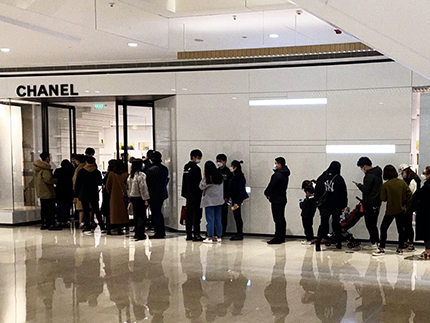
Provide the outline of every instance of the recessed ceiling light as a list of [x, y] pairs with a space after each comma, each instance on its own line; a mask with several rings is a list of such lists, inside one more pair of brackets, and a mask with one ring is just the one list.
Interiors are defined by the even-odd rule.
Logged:
[[269, 34], [269, 37], [272, 38], [277, 38], [280, 36], [277, 34]]
[[244, 39], [247, 39], [247, 36], [245, 35], [241, 37]]
[[197, 38], [193, 40], [196, 42], [204, 42], [204, 40], [202, 39]]
[[89, 90], [85, 90], [85, 93], [89, 93], [90, 91]]
[[100, 91], [96, 90], [95, 93], [100, 93]]
[[0, 51], [6, 53], [10, 52], [10, 49], [8, 48], [1, 48]]
[[137, 43], [131, 42], [127, 44], [129, 45], [127, 46], [132, 47], [136, 47], [139, 45]]

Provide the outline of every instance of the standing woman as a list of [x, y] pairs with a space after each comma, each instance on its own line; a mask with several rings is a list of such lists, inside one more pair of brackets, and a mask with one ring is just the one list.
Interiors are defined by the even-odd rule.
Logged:
[[394, 219], [396, 220], [396, 225], [398, 233], [398, 245], [397, 254], [402, 254], [404, 246], [404, 221], [405, 211], [411, 200], [412, 194], [408, 186], [403, 180], [398, 178], [398, 174], [396, 168], [391, 165], [384, 166], [383, 175], [383, 179], [386, 180], [381, 189], [381, 201], [387, 202], [385, 214], [380, 228], [381, 234], [379, 250], [372, 253], [375, 256], [385, 255], [385, 249], [387, 237], [387, 232]]
[[407, 251], [411, 252], [415, 251], [414, 242], [414, 232], [412, 223], [413, 221], [413, 214], [416, 210], [416, 205], [414, 197], [421, 185], [421, 180], [417, 174], [409, 167], [405, 167], [401, 172], [403, 179], [410, 189], [413, 196], [411, 205], [406, 211], [404, 219], [405, 243], [405, 247]]
[[73, 178], [74, 174], [74, 166], [66, 159], [61, 162], [61, 167], [56, 169], [53, 176], [57, 181], [55, 189], [56, 191], [57, 213], [57, 221], [66, 228], [70, 220], [70, 211], [72, 207], [74, 196]]
[[[73, 177], [73, 190], [75, 187], [77, 176], [80, 170], [84, 168], [86, 164], [85, 160], [85, 156], [81, 154], [75, 156], [75, 162], [76, 166], [75, 171]], [[80, 202], [78, 198], [75, 198], [74, 201], [76, 208], [76, 210], [79, 214], [79, 226], [83, 228], [83, 216], [84, 216], [82, 203]]]
[[416, 240], [424, 240], [425, 244], [425, 251], [421, 254], [421, 258], [426, 259], [430, 259], [430, 166], [427, 166], [423, 172], [422, 178], [425, 180], [423, 187], [419, 190], [418, 190], [414, 196], [414, 200], [416, 201]]
[[155, 150], [150, 158], [151, 166], [147, 171], [147, 183], [149, 192], [150, 200], [149, 202], [153, 221], [155, 234], [150, 238], [157, 239], [165, 239], [165, 230], [164, 217], [162, 213], [163, 202], [168, 198], [167, 186], [169, 181], [169, 175], [168, 168], [162, 164], [162, 154]]
[[316, 251], [321, 251], [321, 240], [326, 238], [329, 231], [329, 225], [330, 217], [332, 217], [332, 226], [335, 233], [336, 243], [336, 249], [342, 249], [342, 239], [340, 223], [340, 218], [343, 209], [347, 208], [348, 201], [347, 188], [344, 180], [341, 174], [341, 165], [338, 161], [333, 161], [325, 172], [317, 179], [317, 183], [315, 189], [315, 200], [320, 212], [321, 222], [318, 231], [318, 235], [316, 243]]
[[235, 160], [231, 164], [231, 169], [234, 175], [230, 182], [228, 192], [228, 196], [231, 200], [232, 204], [232, 208], [237, 230], [237, 234], [231, 237], [230, 240], [234, 241], [237, 240], [243, 240], [243, 222], [241, 214], [241, 206], [244, 200], [248, 198], [248, 195], [246, 191], [246, 181], [241, 164], [244, 162]]
[[207, 161], [205, 164], [203, 177], [199, 185], [200, 188], [203, 192], [201, 203], [201, 207], [205, 208], [205, 212], [207, 224], [207, 238], [202, 242], [207, 243], [214, 243], [221, 242], [221, 236], [217, 237], [214, 236], [215, 227], [217, 233], [222, 234], [222, 206], [224, 203], [223, 178], [221, 173], [212, 161]]
[[111, 226], [118, 226], [118, 236], [123, 234], [122, 228], [126, 227], [128, 232], [129, 224], [129, 218], [127, 210], [127, 202], [125, 201], [125, 197], [127, 194], [127, 189], [126, 185], [127, 179], [129, 174], [125, 170], [125, 166], [123, 162], [117, 159], [114, 164], [112, 173], [110, 172], [107, 180], [106, 187], [107, 191], [110, 195], [110, 226], [108, 234], [111, 234]]
[[136, 225], [135, 230], [135, 238], [137, 241], [146, 239], [145, 231], [146, 221], [146, 210], [149, 203], [149, 194], [147, 185], [146, 180], [146, 174], [142, 171], [143, 161], [138, 159], [132, 163], [131, 173], [127, 181], [128, 190], [128, 194], [130, 198], [133, 208], [133, 214], [135, 218]]
[[116, 160], [112, 159], [113, 160], [109, 160], [108, 165], [107, 172], [104, 176], [103, 180], [102, 181], [102, 199], [101, 212], [105, 218], [105, 224], [106, 222], [108, 232], [110, 232], [110, 195], [107, 190], [106, 186], [109, 175], [113, 170]]

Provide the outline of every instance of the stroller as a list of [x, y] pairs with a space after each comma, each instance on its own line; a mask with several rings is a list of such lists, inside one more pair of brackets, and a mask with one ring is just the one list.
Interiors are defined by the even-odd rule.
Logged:
[[[361, 243], [354, 238], [353, 234], [348, 231], [350, 229], [355, 226], [364, 214], [364, 210], [363, 206], [362, 201], [359, 197], [356, 197], [359, 202], [351, 213], [348, 209], [343, 215], [340, 222], [342, 239], [343, 241], [347, 241], [347, 247], [351, 249], [360, 247]], [[336, 237], [334, 232], [328, 234], [327, 241], [324, 245], [329, 246], [336, 243]]]

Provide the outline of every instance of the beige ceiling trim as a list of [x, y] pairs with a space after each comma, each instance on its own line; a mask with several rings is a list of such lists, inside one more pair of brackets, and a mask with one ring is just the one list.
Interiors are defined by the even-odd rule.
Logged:
[[362, 43], [358, 42], [354, 43], [332, 44], [322, 45], [304, 46], [282, 47], [261, 48], [245, 49], [222, 50], [204, 51], [193, 51], [177, 52], [177, 58], [181, 60], [210, 59], [242, 58], [251, 57], [262, 57], [285, 56], [293, 55], [316, 54], [343, 53], [352, 52], [374, 51], [373, 49]]

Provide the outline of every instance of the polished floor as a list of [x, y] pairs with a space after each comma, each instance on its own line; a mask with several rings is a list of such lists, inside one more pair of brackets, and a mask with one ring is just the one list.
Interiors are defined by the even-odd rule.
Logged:
[[99, 232], [87, 237], [73, 230], [57, 232], [40, 231], [37, 227], [0, 228], [0, 323], [27, 322], [104, 322], [304, 322], [430, 322], [430, 262], [418, 259], [419, 250], [413, 255], [396, 256], [393, 248], [384, 257], [375, 259], [369, 251], [350, 252], [328, 249], [316, 254], [312, 247], [302, 246], [299, 241], [290, 241], [283, 245], [268, 246], [263, 238], [248, 238], [240, 242], [223, 241], [221, 245], [207, 245], [200, 243], [186, 242], [183, 235], [169, 234], [168, 239], [135, 242], [126, 236], [101, 236]]

